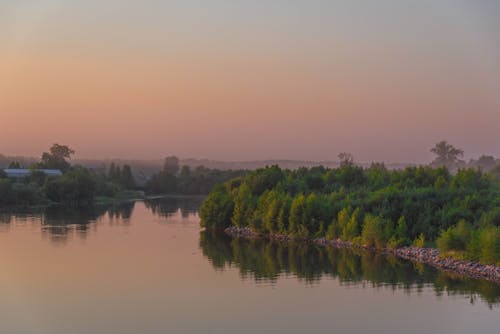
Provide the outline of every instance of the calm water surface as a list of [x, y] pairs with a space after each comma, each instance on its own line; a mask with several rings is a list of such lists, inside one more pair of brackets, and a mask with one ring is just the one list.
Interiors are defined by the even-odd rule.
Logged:
[[52, 334], [91, 333], [317, 333], [500, 333], [500, 286], [486, 281], [466, 280], [426, 267], [384, 256], [301, 244], [283, 244], [260, 240], [232, 240], [224, 236], [200, 231], [197, 212], [201, 198], [172, 198], [145, 203], [140, 202], [119, 207], [67, 213], [60, 209], [51, 209], [37, 213], [0, 213], [0, 333], [48, 333]]

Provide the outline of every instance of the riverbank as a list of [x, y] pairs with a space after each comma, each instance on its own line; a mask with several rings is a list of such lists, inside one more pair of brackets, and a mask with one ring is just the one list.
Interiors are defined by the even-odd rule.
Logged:
[[[442, 257], [438, 249], [430, 248], [406, 247], [394, 249], [386, 248], [380, 249], [354, 244], [352, 242], [340, 240], [328, 240], [325, 238], [317, 239], [300, 239], [305, 242], [311, 242], [319, 245], [340, 248], [353, 248], [364, 249], [368, 251], [390, 254], [409, 261], [423, 263], [439, 269], [455, 273], [472, 278], [489, 280], [500, 284], [500, 267], [493, 265], [487, 265], [472, 261], [457, 260], [449, 257]], [[232, 237], [251, 238], [258, 238], [263, 237], [278, 241], [287, 242], [295, 239], [287, 235], [280, 234], [262, 235], [248, 228], [240, 228], [232, 226], [225, 229], [224, 232]]]
[[147, 199], [147, 197], [143, 191], [127, 190], [125, 191], [121, 191], [116, 193], [113, 197], [101, 196], [96, 196], [94, 199], [94, 205], [107, 205], [118, 204], [137, 201]]

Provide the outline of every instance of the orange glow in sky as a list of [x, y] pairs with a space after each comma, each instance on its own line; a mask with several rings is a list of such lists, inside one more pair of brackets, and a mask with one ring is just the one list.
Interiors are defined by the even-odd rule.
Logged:
[[439, 1], [420, 1], [410, 6], [400, 1], [386, 1], [363, 5], [345, 1], [274, 1], [257, 4], [247, 1], [201, 3], [194, 1], [109, 1], [104, 4], [97, 1], [44, 1], [0, 4], [0, 154], [38, 155], [56, 141], [76, 149], [78, 157], [109, 157], [158, 158], [171, 154], [187, 157], [233, 160], [280, 158], [322, 160], [334, 160], [340, 151], [350, 151], [360, 162], [373, 160], [425, 162], [430, 159], [429, 148], [436, 142], [444, 139], [463, 149], [467, 158], [489, 153], [500, 157], [500, 40], [498, 36], [500, 6], [485, 2]]

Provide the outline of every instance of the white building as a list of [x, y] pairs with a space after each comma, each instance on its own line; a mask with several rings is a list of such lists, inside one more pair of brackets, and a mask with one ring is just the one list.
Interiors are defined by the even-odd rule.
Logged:
[[34, 172], [43, 172], [45, 175], [50, 176], [61, 176], [62, 174], [61, 170], [55, 169], [3, 169], [3, 170], [9, 179], [10, 178], [20, 179], [28, 177]]

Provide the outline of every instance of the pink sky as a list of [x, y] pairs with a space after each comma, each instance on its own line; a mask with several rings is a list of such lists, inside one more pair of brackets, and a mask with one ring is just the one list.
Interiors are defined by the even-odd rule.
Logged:
[[322, 160], [334, 160], [340, 151], [351, 151], [357, 160], [425, 162], [431, 159], [429, 148], [436, 142], [444, 139], [465, 150], [467, 158], [489, 153], [500, 157], [500, 61], [499, 20], [485, 4], [466, 5], [461, 2], [445, 1], [438, 5], [426, 0], [411, 8], [384, 0], [377, 8], [350, 4], [346, 1], [301, 3], [277, 1], [265, 6], [242, 1], [229, 5], [216, 1], [210, 6], [172, 1], [168, 5], [146, 0], [146, 4], [122, 2], [120, 16], [112, 5], [44, 0], [30, 5], [0, 4], [0, 154], [38, 155], [55, 142], [67, 144], [76, 149], [78, 157], [110, 157], [157, 158], [172, 154], [184, 157], [236, 160], [279, 158]]

